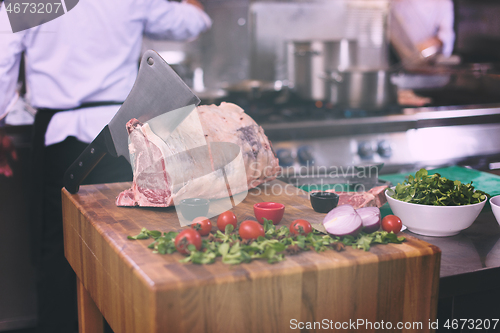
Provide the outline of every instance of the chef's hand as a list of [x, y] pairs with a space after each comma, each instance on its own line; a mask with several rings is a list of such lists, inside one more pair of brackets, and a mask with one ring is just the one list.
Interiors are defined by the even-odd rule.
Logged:
[[0, 175], [3, 175], [7, 177], [12, 177], [13, 173], [8, 160], [17, 160], [17, 154], [11, 141], [10, 137], [6, 135], [0, 127]]
[[202, 10], [204, 10], [204, 8], [202, 4], [197, 0], [185, 0], [182, 2], [187, 3], [188, 3], [197, 7], [201, 9]]
[[427, 97], [423, 97], [415, 94], [413, 90], [401, 89], [399, 89], [397, 94], [398, 98], [398, 104], [404, 106], [423, 106], [432, 103], [432, 99], [431, 99]]
[[428, 60], [433, 59], [442, 51], [443, 43], [441, 40], [436, 37], [432, 37], [418, 44], [417, 47], [420, 53], [423, 58]]

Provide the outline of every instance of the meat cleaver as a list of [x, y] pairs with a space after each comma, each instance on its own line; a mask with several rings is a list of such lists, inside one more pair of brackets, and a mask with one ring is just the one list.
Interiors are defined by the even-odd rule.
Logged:
[[[118, 111], [109, 123], [68, 169], [64, 176], [64, 187], [72, 194], [77, 193], [80, 185], [87, 176], [105, 155], [109, 154], [116, 157], [123, 156], [130, 162], [128, 146], [128, 133], [125, 124], [134, 117], [143, 123], [162, 114], [190, 105], [194, 107], [199, 104], [200, 100], [165, 61], [154, 50], [147, 50], [141, 60], [137, 78], [130, 93]], [[172, 121], [164, 125], [163, 132], [173, 131], [191, 112], [176, 112], [176, 117], [169, 117]]]

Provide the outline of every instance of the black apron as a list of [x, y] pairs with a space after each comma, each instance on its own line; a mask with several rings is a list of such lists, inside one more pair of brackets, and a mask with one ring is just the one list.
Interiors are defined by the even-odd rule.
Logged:
[[[76, 321], [76, 276], [64, 255], [63, 223], [62, 214], [61, 191], [65, 171], [78, 157], [88, 144], [80, 141], [73, 136], [67, 137], [64, 141], [45, 147], [45, 134], [50, 121], [54, 114], [67, 110], [39, 109], [35, 117], [35, 122], [33, 134], [33, 147], [32, 197], [31, 202], [33, 206], [31, 220], [31, 253], [37, 272], [38, 333], [62, 333], [73, 332]], [[132, 180], [132, 172], [129, 162], [123, 157], [115, 158], [110, 155], [106, 155], [82, 183], [86, 184], [116, 182]], [[87, 103], [71, 110], [100, 106], [123, 104], [120, 102], [101, 102], [97, 103]]]
[[41, 198], [45, 184], [44, 174], [45, 154], [45, 135], [49, 124], [52, 118], [56, 113], [61, 112], [70, 111], [101, 106], [120, 105], [124, 102], [110, 101], [94, 102], [84, 103], [75, 108], [67, 109], [61, 109], [39, 108], [35, 116], [32, 138], [32, 157], [31, 188], [30, 199], [32, 210], [32, 214], [30, 219], [31, 223], [31, 233], [32, 259], [35, 266], [38, 262], [40, 245], [43, 222], [43, 198]]

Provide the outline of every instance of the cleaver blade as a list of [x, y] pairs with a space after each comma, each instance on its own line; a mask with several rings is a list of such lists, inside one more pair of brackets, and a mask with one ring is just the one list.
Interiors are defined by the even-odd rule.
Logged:
[[[122, 155], [130, 162], [128, 146], [128, 133], [126, 127], [127, 122], [134, 118], [144, 123], [149, 120], [171, 111], [192, 105], [193, 110], [200, 102], [200, 100], [165, 61], [154, 50], [147, 50], [142, 57], [137, 77], [131, 92], [113, 118], [67, 170], [64, 177], [64, 187], [71, 193], [77, 193], [80, 185], [87, 176], [103, 157], [107, 154], [117, 157]], [[165, 132], [172, 132], [190, 112], [176, 113], [175, 121], [163, 125]]]

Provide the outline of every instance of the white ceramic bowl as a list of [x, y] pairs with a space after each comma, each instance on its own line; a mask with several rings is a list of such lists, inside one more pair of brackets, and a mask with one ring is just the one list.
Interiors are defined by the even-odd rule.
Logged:
[[499, 224], [500, 224], [500, 195], [495, 196], [490, 199], [491, 208], [496, 219]]
[[455, 235], [472, 225], [484, 206], [487, 200], [476, 204], [460, 206], [438, 206], [424, 205], [409, 203], [394, 199], [388, 195], [387, 190], [385, 194], [391, 209], [395, 215], [399, 217], [404, 225], [412, 232], [421, 235], [442, 237]]

